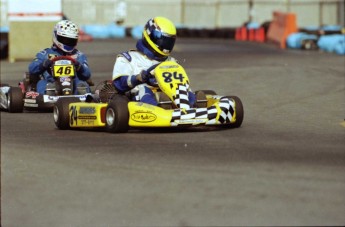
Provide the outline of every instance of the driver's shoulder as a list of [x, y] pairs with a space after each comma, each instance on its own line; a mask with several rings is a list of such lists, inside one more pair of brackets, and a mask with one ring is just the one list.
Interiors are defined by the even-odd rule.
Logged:
[[130, 62], [134, 59], [142, 58], [146, 56], [144, 55], [140, 52], [136, 50], [130, 50], [128, 51], [119, 53], [117, 56], [117, 57], [121, 57], [125, 58], [128, 62]]

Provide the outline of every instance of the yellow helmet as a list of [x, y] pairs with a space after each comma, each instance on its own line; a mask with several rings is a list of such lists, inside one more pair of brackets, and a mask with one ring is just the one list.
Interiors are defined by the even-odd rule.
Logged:
[[156, 17], [149, 20], [146, 24], [144, 28], [143, 35], [143, 41], [146, 46], [152, 51], [156, 54], [164, 57], [170, 55], [175, 43], [176, 37], [176, 29], [173, 23], [169, 19], [162, 17]]

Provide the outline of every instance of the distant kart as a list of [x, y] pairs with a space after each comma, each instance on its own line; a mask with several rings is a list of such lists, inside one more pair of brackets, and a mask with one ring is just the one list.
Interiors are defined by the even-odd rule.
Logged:
[[61, 98], [55, 103], [53, 112], [55, 125], [60, 129], [104, 127], [108, 132], [118, 133], [122, 133], [126, 132], [131, 128], [174, 127], [198, 126], [202, 125], [211, 126], [223, 126], [236, 128], [241, 126], [243, 120], [244, 114], [243, 106], [241, 100], [236, 96], [223, 96], [217, 95], [213, 90], [203, 90], [195, 92], [197, 98], [196, 105], [191, 108], [188, 97], [189, 79], [183, 67], [175, 62], [167, 61], [160, 64], [151, 72], [154, 78], [150, 84], [153, 88], [159, 105], [157, 106], [135, 101], [131, 101], [131, 94], [118, 94], [110, 83], [105, 81], [103, 86], [99, 92], [99, 97], [89, 98], [87, 102], [79, 102], [74, 98]]
[[55, 81], [54, 85], [46, 88], [46, 94], [39, 94], [36, 90], [35, 84], [36, 86], [37, 81], [33, 81], [33, 78], [28, 73], [24, 74], [24, 79], [19, 83], [19, 87], [14, 87], [7, 85], [1, 86], [0, 94], [1, 100], [1, 108], [9, 111], [10, 112], [23, 112], [23, 110], [36, 111], [52, 111], [55, 102], [62, 97], [74, 97], [79, 99], [79, 101], [85, 101], [87, 96], [86, 90], [81, 92], [81, 95], [74, 95], [73, 84], [73, 80], [76, 75], [75, 65], [75, 60], [68, 56], [60, 56], [52, 59], [53, 63], [50, 69]]

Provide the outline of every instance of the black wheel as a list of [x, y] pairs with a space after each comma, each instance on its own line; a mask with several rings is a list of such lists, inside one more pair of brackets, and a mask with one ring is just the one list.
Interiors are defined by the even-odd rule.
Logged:
[[236, 128], [240, 127], [243, 121], [244, 115], [244, 111], [242, 102], [239, 97], [235, 96], [227, 96], [225, 97], [233, 99], [235, 103], [235, 107], [236, 119], [235, 123], [231, 124], [231, 126]]
[[69, 129], [70, 127], [69, 120], [70, 122], [69, 111], [69, 104], [75, 102], [80, 102], [79, 98], [73, 97], [67, 97], [65, 98], [60, 98], [54, 105], [53, 110], [54, 122], [58, 129], [63, 130]]
[[302, 49], [307, 50], [316, 50], [318, 49], [317, 42], [316, 40], [312, 40], [308, 39], [310, 40], [306, 39], [308, 40], [303, 40], [302, 43]]
[[106, 122], [106, 128], [108, 132], [117, 133], [124, 133], [128, 131], [129, 127], [128, 122], [129, 122], [129, 118], [128, 103], [129, 101], [127, 97], [119, 95], [115, 95], [115, 97], [111, 99], [107, 107], [105, 116]]
[[17, 87], [11, 87], [8, 92], [7, 102], [8, 106], [8, 111], [11, 113], [16, 113], [23, 112], [24, 105], [23, 100], [23, 94], [21, 88]]

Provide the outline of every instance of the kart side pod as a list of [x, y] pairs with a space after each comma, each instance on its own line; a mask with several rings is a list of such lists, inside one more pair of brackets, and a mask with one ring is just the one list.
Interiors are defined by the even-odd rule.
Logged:
[[108, 104], [106, 103], [92, 103], [80, 102], [79, 98], [71, 97], [66, 98], [61, 98], [55, 103], [53, 111], [54, 122], [57, 127], [62, 130], [73, 128], [92, 127], [105, 127], [105, 114], [106, 108]]

